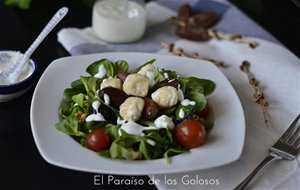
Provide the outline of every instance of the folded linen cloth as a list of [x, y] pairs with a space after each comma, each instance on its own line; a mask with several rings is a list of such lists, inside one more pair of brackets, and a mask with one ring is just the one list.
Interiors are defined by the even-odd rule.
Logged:
[[[128, 44], [110, 44], [102, 41], [96, 37], [90, 27], [82, 29], [72, 28], [62, 29], [58, 34], [58, 40], [67, 50], [72, 55], [76, 55], [112, 51], [137, 51], [167, 53], [160, 45], [161, 41], [172, 42], [177, 46], [183, 48], [188, 52], [195, 52], [224, 61], [229, 67], [222, 70], [232, 84], [239, 96], [244, 109], [246, 120], [246, 136], [244, 150], [239, 160], [221, 167], [198, 171], [163, 175], [154, 175], [149, 177], [159, 179], [160, 183], [155, 185], [160, 189], [233, 189], [242, 179], [248, 175], [267, 154], [269, 148], [282, 134], [296, 115], [300, 113], [300, 80], [299, 76], [300, 70], [300, 62], [298, 58], [286, 49], [272, 36], [232, 5], [225, 1], [187, 0], [163, 0], [156, 2], [151, 2], [146, 5], [148, 16], [148, 27], [145, 36], [137, 42]], [[250, 36], [260, 44], [254, 50], [244, 44], [240, 44], [228, 41], [209, 40], [208, 42], [194, 42], [181, 39], [174, 35], [174, 26], [165, 21], [171, 16], [176, 15], [177, 8], [184, 2], [188, 2], [196, 9], [217, 11], [223, 17], [214, 27], [223, 32]], [[300, 159], [292, 161], [276, 161], [259, 174], [258, 178], [249, 187], [253, 189], [300, 189]], [[253, 91], [245, 74], [239, 70], [239, 66], [243, 60], [251, 61], [251, 70], [260, 82], [270, 105], [267, 109], [271, 127], [265, 128], [260, 106], [253, 101]], [[210, 184], [192, 184], [188, 181], [196, 178], [206, 180], [212, 179], [218, 183]], [[176, 185], [166, 183], [166, 179], [176, 180]]]
[[249, 36], [262, 38], [274, 42], [279, 43], [276, 39], [242, 13], [235, 7], [223, 2], [204, 0], [160, 0], [157, 2], [153, 2], [147, 3], [145, 7], [147, 12], [147, 29], [145, 35], [141, 40], [127, 44], [113, 44], [104, 42], [95, 35], [91, 27], [81, 29], [75, 28], [65, 28], [58, 32], [58, 40], [71, 55], [78, 55], [102, 52], [121, 51], [133, 51], [152, 52], [156, 52], [161, 49], [160, 43], [163, 41], [168, 42], [172, 42], [179, 39], [175, 34], [175, 26], [167, 21], [171, 16], [175, 16], [177, 8], [183, 3], [188, 3], [194, 6], [195, 10], [208, 11], [213, 11], [219, 13], [222, 18], [214, 27], [214, 28], [226, 33], [239, 34]]
[[[281, 46], [261, 39], [252, 38], [260, 44], [254, 49], [249, 48], [244, 44], [239, 44], [226, 41], [211, 40], [206, 43], [196, 43], [185, 40], [179, 40], [175, 42], [175, 46], [184, 48], [185, 52], [197, 52], [214, 58], [218, 60], [223, 60], [228, 66], [228, 68], [221, 69], [233, 86], [237, 93], [243, 106], [246, 120], [246, 135], [243, 153], [239, 160], [227, 165], [215, 168], [200, 171], [177, 173], [179, 174], [155, 175], [151, 178], [159, 179], [161, 183], [157, 185], [160, 189], [232, 189], [248, 175], [264, 158], [268, 154], [268, 150], [276, 141], [292, 121], [300, 112], [300, 106], [299, 102], [300, 92], [300, 60], [294, 55], [286, 49]], [[275, 161], [259, 173], [257, 178], [249, 187], [249, 189], [300, 189], [300, 159], [298, 156], [298, 160], [291, 161]], [[253, 97], [254, 92], [252, 87], [248, 81], [247, 75], [241, 71], [239, 67], [243, 60], [248, 60], [251, 64], [250, 70], [254, 73], [270, 105], [267, 109], [267, 114], [270, 120], [270, 127], [265, 127], [261, 108], [259, 104], [255, 103]], [[176, 180], [178, 184], [174, 185], [166, 184], [166, 179]], [[200, 184], [192, 184], [194, 179], [198, 177]], [[212, 185], [206, 184], [203, 180], [211, 180]], [[159, 53], [168, 53], [164, 49]], [[219, 184], [215, 183], [218, 179]]]

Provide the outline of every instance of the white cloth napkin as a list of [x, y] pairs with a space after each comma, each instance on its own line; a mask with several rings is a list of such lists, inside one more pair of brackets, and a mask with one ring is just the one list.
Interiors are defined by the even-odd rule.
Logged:
[[[237, 161], [224, 166], [206, 170], [175, 174], [157, 175], [151, 176], [162, 181], [157, 185], [159, 189], [232, 189], [243, 179], [267, 156], [268, 150], [277, 140], [293, 120], [300, 112], [300, 60], [294, 55], [282, 46], [263, 40], [255, 39], [259, 44], [258, 48], [252, 49], [244, 44], [240, 44], [232, 42], [212, 40], [206, 43], [197, 43], [185, 40], [180, 40], [176, 41], [175, 45], [183, 48], [188, 52], [195, 52], [213, 57], [220, 60], [224, 60], [229, 67], [222, 70], [229, 80], [238, 94], [244, 109], [246, 121], [246, 136], [244, 149], [241, 158]], [[300, 189], [300, 159], [292, 161], [275, 161], [265, 168], [251, 185], [249, 189]], [[261, 108], [258, 104], [254, 103], [253, 95], [254, 91], [248, 80], [247, 75], [240, 71], [239, 67], [244, 59], [251, 62], [251, 70], [259, 81], [262, 88], [270, 105], [266, 110], [270, 120], [270, 127], [265, 127]], [[197, 174], [199, 179], [218, 179], [219, 185], [186, 185], [186, 181], [194, 179]], [[177, 181], [176, 185], [169, 185], [165, 184], [165, 179], [172, 179]], [[159, 53], [168, 53], [164, 50]], [[186, 175], [190, 175], [189, 179]]]
[[[246, 136], [244, 149], [240, 159], [230, 164], [215, 168], [199, 171], [184, 173], [160, 175], [154, 175], [149, 177], [159, 179], [160, 183], [155, 185], [160, 189], [232, 189], [254, 169], [264, 157], [268, 155], [268, 150], [282, 134], [291, 122], [300, 112], [300, 60], [288, 50], [279, 44], [279, 42], [252, 21], [233, 6], [231, 6], [223, 15], [222, 19], [215, 27], [224, 32], [237, 33], [262, 38], [267, 40], [252, 38], [260, 43], [257, 48], [251, 49], [247, 45], [226, 41], [211, 40], [207, 42], [194, 42], [180, 39], [172, 34], [174, 28], [170, 26], [164, 21], [177, 13], [174, 12], [176, 1], [165, 0], [160, 4], [153, 2], [146, 5], [148, 16], [148, 32], [143, 39], [135, 43], [119, 45], [106, 43], [97, 38], [90, 27], [84, 29], [70, 28], [61, 30], [58, 34], [58, 41], [73, 55], [101, 52], [102, 51], [139, 51], [167, 53], [165, 50], [161, 50], [160, 41], [174, 42], [176, 46], [184, 48], [188, 52], [197, 52], [202, 55], [210, 56], [216, 59], [224, 60], [229, 67], [224, 69], [220, 68], [230, 81], [239, 96], [244, 109], [246, 120]], [[249, 187], [251, 189], [300, 189], [300, 159], [292, 161], [275, 161], [264, 169]], [[259, 105], [255, 103], [252, 96], [254, 92], [248, 81], [247, 75], [239, 70], [239, 66], [243, 60], [247, 60], [251, 62], [251, 70], [259, 81], [261, 86], [270, 105], [267, 109], [271, 127], [265, 127], [262, 112]], [[198, 175], [198, 179], [218, 181], [218, 185], [200, 184], [189, 185], [182, 183], [182, 180], [193, 180]], [[167, 185], [165, 179], [176, 181], [176, 185]], [[199, 2], [195, 0], [183, 1], [179, 3], [186, 2], [196, 5]], [[250, 26], [246, 30], [244, 26]]]

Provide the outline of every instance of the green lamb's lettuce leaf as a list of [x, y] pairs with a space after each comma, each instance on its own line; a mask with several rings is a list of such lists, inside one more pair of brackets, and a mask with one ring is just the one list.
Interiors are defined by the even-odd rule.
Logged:
[[140, 157], [140, 153], [133, 150], [134, 149], [126, 148], [120, 145], [115, 142], [113, 142], [109, 150], [110, 156], [111, 158], [118, 159], [122, 159], [131, 160], [138, 159]]
[[[166, 70], [164, 69], [160, 70], [156, 68], [153, 72], [154, 72], [154, 78], [156, 82], [157, 83], [158, 83], [166, 79], [165, 74], [166, 72], [170, 77], [174, 78], [178, 77], [177, 76], [176, 72], [168, 70]], [[152, 64], [157, 60], [155, 59], [153, 59], [149, 61], [140, 66], [133, 71], [133, 73], [138, 73], [141, 69], [147, 65]]]
[[140, 142], [141, 138], [140, 136], [134, 135], [127, 133], [123, 130], [122, 131], [122, 135], [118, 137], [115, 141], [122, 146], [126, 148], [132, 148], [132, 145], [136, 143]]
[[173, 137], [169, 128], [165, 129], [157, 130], [147, 130], [145, 133], [147, 134], [142, 138], [146, 138], [154, 140], [157, 144], [155, 145], [162, 145], [166, 148], [171, 144], [173, 144]]
[[165, 75], [164, 74], [164, 73], [157, 69], [153, 72], [155, 72], [155, 77], [154, 78], [156, 82], [157, 83], [158, 83], [166, 79]]
[[207, 102], [207, 100], [205, 96], [204, 95], [204, 94], [197, 92], [191, 92], [189, 93], [188, 93], [187, 97], [191, 100], [192, 100], [196, 102], [196, 106], [195, 106], [198, 110], [202, 110], [205, 106]]
[[114, 65], [114, 75], [116, 75], [120, 72], [127, 72], [129, 68], [129, 66], [127, 62], [123, 60], [119, 60], [115, 62]]
[[170, 78], [177, 78], [178, 75], [177, 75], [176, 71], [169, 70], [165, 69], [163, 69], [160, 71], [164, 74], [165, 72], [169, 77]]
[[84, 85], [80, 79], [76, 80], [71, 83], [71, 88], [78, 90], [82, 91], [81, 92], [81, 93], [86, 94], [86, 90]]
[[149, 160], [157, 158], [155, 153], [159, 151], [160, 150], [156, 147], [160, 145], [157, 145], [157, 142], [148, 137], [144, 137], [143, 139], [142, 137], [139, 147], [139, 152], [143, 155], [145, 159]]
[[81, 112], [79, 113], [83, 113], [86, 111], [83, 108], [78, 105], [74, 104], [76, 103], [72, 103], [68, 106], [70, 107], [61, 106], [60, 111], [60, 115], [62, 118], [66, 118], [71, 116], [72, 115], [76, 115], [74, 114]]
[[79, 105], [79, 106], [83, 108], [84, 107], [84, 103], [85, 97], [86, 95], [82, 93], [79, 93], [79, 94], [72, 96], [72, 100]]
[[167, 128], [165, 132], [166, 132], [164, 138], [169, 141], [169, 143], [173, 145], [174, 143], [173, 135], [171, 129]]
[[173, 137], [172, 132], [168, 127], [167, 129], [155, 130], [148, 130], [146, 131], [146, 135], [141, 139], [141, 143], [139, 149], [139, 150], [143, 155], [146, 159], [153, 159], [162, 158], [165, 153], [169, 151], [169, 149], [177, 150], [178, 153], [182, 153], [183, 151], [187, 151], [181, 148], [175, 143]]
[[79, 128], [79, 123], [76, 117], [74, 116], [70, 116], [60, 121], [59, 123], [55, 124], [56, 129], [62, 132], [72, 136], [78, 136], [85, 137], [86, 135], [86, 134], [80, 131]]
[[110, 60], [106, 59], [102, 59], [100, 60], [95, 62], [91, 64], [87, 67], [86, 72], [90, 74], [91, 76], [95, 76], [99, 71], [100, 66], [103, 65], [106, 71], [106, 73], [104, 77], [103, 78], [113, 77], [114, 75], [114, 66], [112, 62]]
[[105, 130], [107, 134], [108, 134], [111, 139], [117, 139], [119, 136], [119, 132], [118, 134], [119, 128], [117, 125], [109, 124], [108, 124], [105, 126]]
[[96, 92], [100, 85], [100, 83], [99, 79], [97, 79], [93, 77], [88, 77], [80, 76], [80, 79], [84, 86], [86, 90], [88, 96], [92, 98], [95, 96]]
[[133, 151], [132, 146], [134, 145], [132, 144], [139, 143], [141, 140], [142, 139], [138, 136], [129, 134], [124, 131], [122, 131], [122, 136], [120, 136], [112, 142], [112, 144], [109, 150], [111, 158], [115, 158], [131, 160], [135, 158], [137, 156], [137, 152]]
[[194, 77], [190, 77], [186, 78], [187, 82], [186, 87], [187, 88], [186, 91], [189, 92], [193, 92], [198, 91], [196, 92], [201, 93], [205, 95], [206, 96], [210, 94], [214, 91], [216, 85], [215, 84], [215, 83], [210, 80], [206, 79], [202, 79]]
[[162, 109], [161, 110], [160, 112], [162, 112], [160, 113], [168, 116], [172, 114], [173, 114], [177, 107], [177, 105], [171, 107], [170, 108]]
[[71, 88], [67, 88], [65, 89], [63, 94], [63, 98], [65, 102], [69, 103], [73, 101], [72, 98], [74, 96], [81, 93], [84, 94], [86, 94], [86, 90], [85, 87], [80, 79], [76, 80], [71, 83]]
[[171, 157], [178, 154], [190, 152], [187, 150], [179, 147], [177, 148], [171, 148], [166, 151], [163, 155], [163, 156], [168, 164], [169, 162], [170, 164], [170, 157]]
[[[142, 156], [145, 159], [151, 159], [162, 158], [164, 153], [171, 148], [180, 151], [174, 144], [173, 137], [170, 129], [164, 129], [160, 130], [145, 130], [146, 135], [142, 137], [134, 135], [129, 134], [123, 131], [122, 136], [118, 136], [113, 142], [110, 148], [110, 155], [112, 158], [127, 159], [134, 159], [138, 156]], [[138, 145], [138, 151], [132, 149], [133, 145]]]
[[151, 152], [151, 148], [154, 148], [152, 147], [144, 140], [143, 139], [140, 143], [139, 148], [139, 152], [141, 152], [145, 158], [145, 159], [150, 160], [152, 157]]
[[105, 128], [105, 126], [109, 123], [106, 121], [89, 121], [91, 122], [86, 122], [83, 127], [85, 131], [89, 131], [97, 128]]
[[71, 88], [66, 88], [63, 93], [63, 97], [64, 101], [68, 103], [72, 102], [72, 97], [82, 92], [82, 91], [77, 89]]
[[141, 119], [137, 122], [141, 125], [146, 126], [154, 126], [154, 125], [153, 121], [142, 119]]
[[[176, 107], [175, 114], [175, 119], [178, 121], [180, 121], [187, 118], [192, 112], [192, 111], [195, 106], [192, 105], [184, 106], [180, 104]], [[181, 110], [182, 110], [184, 114], [183, 118], [180, 117], [180, 114]], [[197, 103], [196, 104], [197, 106]]]
[[153, 59], [149, 61], [136, 68], [132, 73], [137, 73], [145, 66], [149, 64], [153, 64], [156, 60], [157, 59]]
[[62, 118], [66, 118], [70, 115], [69, 108], [67, 108], [63, 106], [61, 106], [59, 110], [59, 114]]
[[188, 99], [192, 100], [196, 102], [196, 106], [195, 107], [200, 110], [203, 109], [207, 102], [206, 97], [206, 96], [210, 94], [214, 91], [215, 87], [215, 83], [210, 80], [206, 79], [202, 79], [194, 77], [190, 77], [184, 78], [185, 77], [181, 77], [179, 78], [180, 86], [181, 88], [184, 93]]
[[108, 148], [107, 150], [105, 150], [97, 152], [97, 154], [104, 157], [111, 158], [110, 151]]

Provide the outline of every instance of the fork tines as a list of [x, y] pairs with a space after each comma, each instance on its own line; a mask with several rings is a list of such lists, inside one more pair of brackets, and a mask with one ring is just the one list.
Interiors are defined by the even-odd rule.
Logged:
[[294, 148], [298, 149], [299, 152], [300, 150], [300, 117], [300, 113], [296, 118], [291, 124], [289, 127], [279, 140], [288, 145], [293, 147]]

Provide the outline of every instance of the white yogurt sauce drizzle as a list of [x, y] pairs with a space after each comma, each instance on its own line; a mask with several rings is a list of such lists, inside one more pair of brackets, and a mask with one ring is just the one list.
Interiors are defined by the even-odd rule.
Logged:
[[178, 100], [181, 101], [185, 100], [184, 99], [184, 94], [179, 85], [177, 91], [178, 96]]
[[165, 78], [169, 78], [169, 77], [168, 73], [163, 73]]
[[99, 79], [104, 77], [105, 76], [107, 71], [106, 70], [103, 64], [102, 63], [99, 67], [98, 74], [97, 72], [94, 76], [95, 78], [99, 78]]
[[93, 109], [97, 112], [95, 113], [90, 115], [86, 118], [86, 122], [97, 121], [106, 121], [102, 114], [98, 112], [98, 110], [100, 106], [100, 102], [98, 101], [94, 101], [92, 104]]
[[179, 112], [179, 118], [183, 119], [185, 115], [184, 111], [182, 110], [184, 109], [180, 109]]
[[146, 74], [149, 79], [150, 83], [150, 87], [153, 87], [156, 83], [155, 77], [155, 73], [152, 71], [147, 71], [147, 73]]
[[147, 127], [141, 125], [133, 121], [129, 121], [126, 123], [120, 122], [119, 118], [118, 119], [117, 123], [119, 124], [120, 123], [121, 125], [119, 132], [119, 135], [122, 135], [122, 131], [123, 129], [126, 133], [135, 135], [139, 136], [143, 136], [145, 135], [143, 131], [146, 130], [158, 130], [162, 128], [168, 128], [173, 129], [175, 125], [174, 124], [171, 118], [165, 115], [162, 115], [155, 120], [154, 123], [155, 126], [151, 126]]
[[139, 136], [143, 136], [146, 135], [142, 132], [145, 130], [156, 129], [158, 128], [152, 126], [146, 127], [139, 124], [133, 121], [128, 121], [128, 122], [124, 124], [120, 127], [119, 134], [120, 135], [122, 135], [122, 131], [123, 129], [126, 133]]
[[110, 98], [105, 92], [104, 96], [104, 100], [105, 104], [110, 105]]
[[168, 128], [173, 129], [175, 125], [174, 124], [172, 120], [173, 119], [165, 115], [161, 115], [161, 116], [157, 118], [154, 122], [156, 128], [160, 129], [161, 128]]
[[194, 105], [197, 103], [194, 101], [190, 101], [189, 99], [185, 99], [181, 101], [181, 105], [183, 106]]
[[126, 123], [126, 120], [122, 120], [119, 116], [117, 119], [117, 123], [118, 125], [122, 125]]

